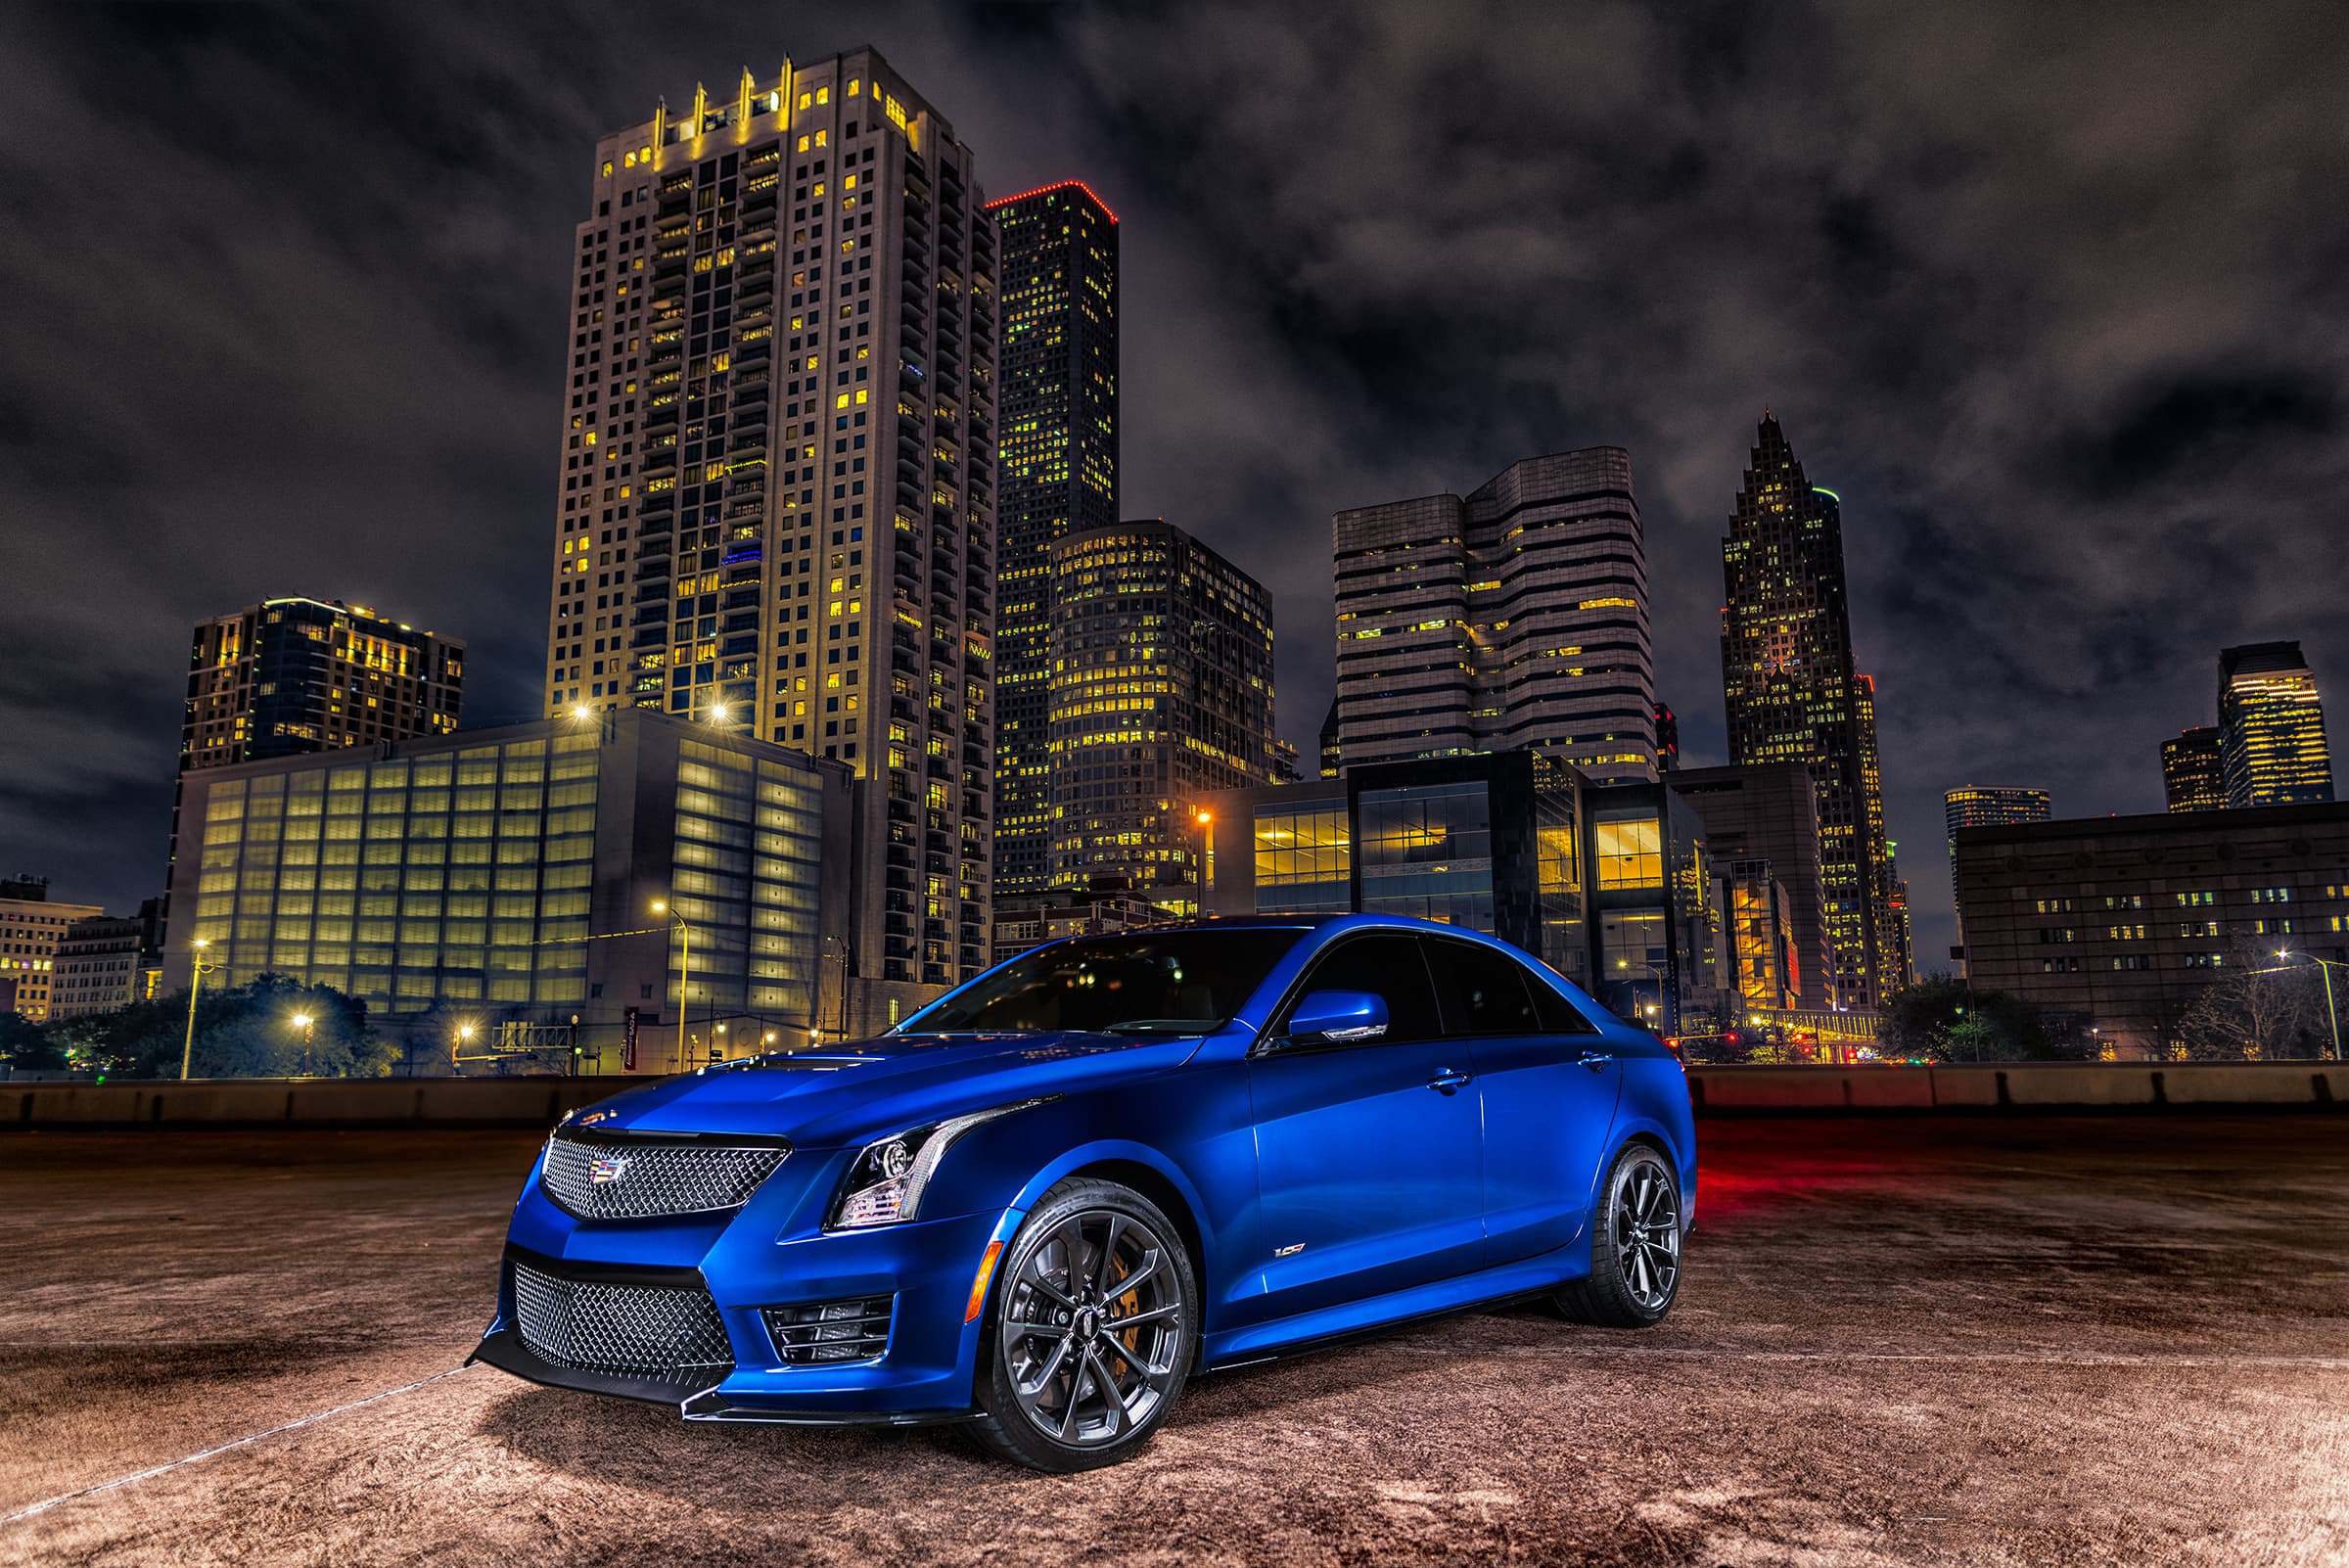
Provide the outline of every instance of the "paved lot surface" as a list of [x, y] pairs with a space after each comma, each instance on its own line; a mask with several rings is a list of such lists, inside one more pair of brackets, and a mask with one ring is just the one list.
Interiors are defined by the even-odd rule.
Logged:
[[976, 1457], [952, 1436], [686, 1427], [659, 1410], [533, 1388], [462, 1361], [486, 1314], [503, 1215], [536, 1139], [518, 1133], [0, 1134], [0, 1562], [73, 1563], [1159, 1563], [1579, 1562], [1639, 1564], [2349, 1563], [2349, 1117], [1707, 1123], [1700, 1225], [1676, 1317], [1645, 1335], [1580, 1330], [1527, 1310], [1468, 1317], [1322, 1356], [1200, 1381], [1155, 1445], [1121, 1469], [1040, 1479]]

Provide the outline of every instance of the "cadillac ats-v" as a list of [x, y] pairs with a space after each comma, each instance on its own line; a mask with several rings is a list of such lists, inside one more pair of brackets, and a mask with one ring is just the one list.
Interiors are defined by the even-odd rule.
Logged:
[[1481, 1304], [1546, 1297], [1572, 1319], [1633, 1328], [1660, 1321], [1675, 1304], [1695, 1184], [1695, 1145], [1685, 1075], [1664, 1045], [1511, 946], [1424, 921], [1355, 916], [1202, 922], [1051, 943], [982, 975], [867, 1043], [733, 1061], [627, 1092], [561, 1123], [515, 1207], [482, 1360], [535, 1382], [673, 1406], [687, 1420], [854, 1423], [962, 1422], [1003, 1457], [1047, 1471], [1082, 1470], [1127, 1457], [1170, 1417], [1188, 1377]]

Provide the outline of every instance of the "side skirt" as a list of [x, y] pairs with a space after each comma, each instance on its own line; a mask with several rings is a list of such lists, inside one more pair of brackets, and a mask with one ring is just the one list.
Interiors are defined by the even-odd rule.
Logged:
[[1427, 1283], [1360, 1301], [1319, 1309], [1209, 1336], [1202, 1353], [1200, 1371], [1210, 1372], [1335, 1347], [1383, 1334], [1409, 1325], [1538, 1299], [1582, 1274], [1573, 1265], [1578, 1243], [1487, 1270]]

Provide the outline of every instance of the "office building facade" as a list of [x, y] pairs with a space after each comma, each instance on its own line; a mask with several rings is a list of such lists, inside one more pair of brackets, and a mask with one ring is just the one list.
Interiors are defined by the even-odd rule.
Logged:
[[1594, 785], [1538, 752], [1518, 751], [1350, 766], [1341, 778], [1233, 792], [1211, 803], [1218, 842], [1210, 881], [1209, 911], [1221, 915], [1377, 912], [1430, 919], [1496, 935], [1540, 957], [1620, 1014], [1668, 1033], [1704, 1025], [1725, 1007], [1723, 946], [1727, 935], [1713, 896], [1701, 817], [1660, 784]]
[[1869, 1008], [1906, 982], [1909, 967], [1905, 910], [1884, 825], [1873, 684], [1854, 664], [1838, 495], [1810, 483], [1778, 421], [1765, 413], [1723, 545], [1725, 586], [1722, 650], [1729, 753], [1734, 764], [1797, 761], [1809, 768], [1816, 789], [1828, 931], [1837, 995], [1847, 1007]]
[[2190, 727], [2161, 744], [2161, 762], [2166, 809], [2172, 813], [2228, 808], [2229, 803], [2221, 733], [2216, 726]]
[[854, 974], [920, 996], [986, 967], [993, 783], [996, 239], [968, 147], [876, 52], [861, 49], [709, 92], [601, 139], [573, 258], [573, 330], [549, 613], [548, 714], [642, 707], [842, 761], [876, 787], [860, 794], [857, 929], [880, 933], [848, 960]]
[[104, 914], [98, 906], [50, 901], [46, 879], [26, 877], [0, 881], [0, 1012], [10, 1012], [32, 1024], [50, 1020], [58, 992], [58, 959], [61, 946], [75, 924]]
[[2321, 699], [2314, 674], [2295, 640], [2229, 647], [2221, 652], [2218, 704], [2222, 765], [2231, 807], [2324, 803], [2334, 799]]
[[151, 911], [148, 918], [96, 915], [78, 920], [67, 929], [57, 947], [49, 1016], [58, 1020], [104, 1015], [121, 1010], [144, 997], [145, 957], [154, 934]]
[[1001, 279], [998, 411], [1000, 434], [995, 640], [995, 768], [993, 891], [997, 897], [1041, 891], [1051, 885], [1050, 718], [1051, 546], [1069, 533], [1109, 527], [1118, 521], [1118, 219], [1082, 181], [1066, 181], [989, 204], [998, 230]]
[[1828, 927], [1816, 791], [1809, 768], [1798, 762], [1786, 762], [1676, 770], [1669, 781], [1675, 792], [1700, 815], [1713, 863], [1745, 867], [1748, 881], [1760, 876], [1755, 867], [1765, 867], [1783, 899], [1784, 956], [1780, 981], [1801, 1009], [1829, 1011], [1839, 1005]]
[[1199, 802], [1212, 793], [1273, 780], [1276, 764], [1272, 629], [1268, 597], [1255, 580], [1185, 531], [1160, 521], [1141, 521], [1067, 535], [1051, 547], [1050, 733], [1051, 882], [1064, 889], [1129, 889], [1196, 907], [1201, 837]]
[[1652, 781], [1657, 773], [1654, 697], [1643, 536], [1627, 451], [1601, 447], [1519, 461], [1465, 498], [1449, 493], [1336, 513], [1333, 520], [1338, 741], [1342, 766], [1527, 748], [1542, 750], [1597, 781]]
[[1957, 832], [1958, 894], [1969, 981], [1977, 988], [2009, 992], [2050, 1012], [2084, 1018], [2110, 1054], [2131, 1058], [2172, 1056], [2180, 1044], [2180, 1023], [2203, 989], [2234, 968], [2303, 963], [2314, 957], [2349, 964], [2349, 802], [2187, 813], [2156, 813], [1960, 829]]
[[460, 720], [466, 645], [340, 602], [292, 597], [271, 600], [199, 623], [192, 634], [180, 764], [183, 770], [452, 732]]
[[849, 838], [857, 785], [846, 763], [626, 708], [588, 721], [555, 719], [331, 756], [241, 764], [187, 775], [186, 842], [171, 896], [185, 915], [164, 959], [164, 988], [184, 991], [197, 958], [219, 968], [206, 983], [238, 986], [268, 972], [344, 991], [397, 1026], [428, 1017], [453, 1029], [470, 1022], [484, 1040], [506, 1028], [560, 1027], [576, 1017], [599, 1067], [622, 1070], [628, 1033], [639, 1035], [638, 1071], [673, 1069], [680, 1010], [689, 1006], [699, 1061], [729, 1020], [738, 1041], [774, 1027], [791, 1045], [857, 1024], [865, 1004], [841, 984], [852, 941]]

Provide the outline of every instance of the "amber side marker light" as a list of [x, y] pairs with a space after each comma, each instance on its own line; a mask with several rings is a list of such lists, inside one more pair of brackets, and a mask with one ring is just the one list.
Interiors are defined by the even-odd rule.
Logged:
[[965, 1323], [977, 1321], [983, 1313], [991, 1277], [1003, 1247], [1003, 1241], [995, 1240], [988, 1245], [977, 1272], [966, 1310]]

